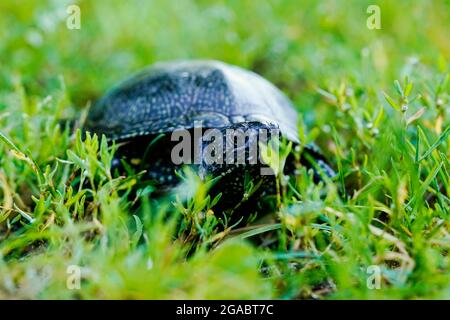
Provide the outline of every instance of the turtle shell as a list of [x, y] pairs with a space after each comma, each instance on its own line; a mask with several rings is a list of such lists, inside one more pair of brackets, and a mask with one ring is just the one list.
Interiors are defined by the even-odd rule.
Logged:
[[94, 107], [89, 113], [85, 127], [87, 131], [99, 134], [105, 134], [109, 139], [119, 140], [173, 131], [177, 129], [190, 129], [200, 123], [203, 128], [221, 128], [244, 122], [258, 122], [277, 126], [282, 134], [290, 140], [298, 143], [297, 124], [297, 114], [288, 98], [270, 82], [255, 73], [217, 61], [197, 60], [160, 63], [155, 64], [126, 80], [107, 93]]

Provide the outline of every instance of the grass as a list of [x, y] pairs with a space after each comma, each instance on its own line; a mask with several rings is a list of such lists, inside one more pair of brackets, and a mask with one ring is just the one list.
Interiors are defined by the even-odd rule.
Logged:
[[[95, 298], [183, 298], [384, 299], [450, 298], [449, 247], [450, 167], [449, 46], [448, 37], [450, 7], [446, 1], [349, 1], [276, 1], [134, 1], [81, 1], [81, 30], [68, 30], [65, 25], [65, 1], [1, 1], [0, 6], [0, 242], [0, 298]], [[314, 185], [311, 174], [302, 168], [299, 176], [281, 180], [280, 209], [245, 227], [227, 225], [214, 210], [214, 199], [207, 197], [207, 187], [192, 172], [184, 171], [185, 181], [174, 193], [161, 200], [153, 197], [153, 187], [139, 185], [140, 173], [120, 177], [111, 173], [110, 162], [116, 147], [101, 137], [82, 137], [62, 127], [59, 118], [84, 118], [87, 108], [117, 81], [155, 61], [183, 58], [213, 58], [255, 70], [282, 88], [303, 114], [299, 129], [303, 142], [316, 141], [338, 173], [336, 179]], [[380, 5], [382, 30], [366, 29], [367, 5]], [[373, 267], [381, 271], [380, 289], [371, 289]], [[72, 266], [80, 266], [80, 290], [77, 285]], [[296, 156], [302, 151], [293, 149]]]

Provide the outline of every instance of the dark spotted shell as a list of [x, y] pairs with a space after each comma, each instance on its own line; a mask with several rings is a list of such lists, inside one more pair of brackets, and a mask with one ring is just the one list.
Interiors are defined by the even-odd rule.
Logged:
[[86, 123], [86, 130], [100, 134], [104, 134], [111, 139], [121, 139], [173, 131], [177, 129], [191, 129], [196, 121], [201, 121], [204, 128], [221, 128], [234, 124], [248, 121], [265, 123], [279, 127], [282, 134], [294, 142], [298, 142], [297, 127], [297, 114], [288, 98], [278, 89], [268, 81], [255, 73], [217, 61], [199, 61], [157, 63], [120, 84], [105, 95], [89, 113]]

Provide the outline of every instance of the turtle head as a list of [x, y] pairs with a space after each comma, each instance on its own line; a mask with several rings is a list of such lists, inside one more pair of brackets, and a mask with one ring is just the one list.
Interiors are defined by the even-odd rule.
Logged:
[[264, 163], [261, 153], [263, 145], [267, 145], [273, 139], [280, 136], [278, 127], [274, 125], [257, 122], [243, 122], [221, 128], [213, 129], [207, 129], [202, 136], [201, 151], [201, 162], [198, 168], [199, 175], [204, 179], [208, 177], [216, 181], [213, 185], [210, 191], [213, 195], [222, 192], [222, 197], [220, 203], [222, 208], [233, 208], [248, 198], [249, 194], [253, 194], [258, 191], [263, 184], [266, 188], [269, 181], [274, 181], [273, 172], [268, 165]]

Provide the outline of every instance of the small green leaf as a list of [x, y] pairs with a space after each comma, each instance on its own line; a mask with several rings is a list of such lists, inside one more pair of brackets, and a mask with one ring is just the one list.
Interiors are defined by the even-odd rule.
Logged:
[[331, 93], [320, 88], [317, 88], [316, 91], [323, 96], [329, 100], [331, 100], [333, 102], [337, 102], [337, 100], [336, 96]]
[[67, 155], [69, 159], [70, 160], [74, 163], [80, 168], [84, 170], [86, 169], [86, 166], [84, 160], [83, 160], [79, 157], [71, 150], [67, 150]]
[[408, 97], [411, 92], [412, 88], [413, 88], [413, 84], [412, 82], [408, 82], [408, 84], [406, 86], [404, 94], [405, 97]]
[[400, 108], [398, 104], [394, 102], [394, 101], [387, 93], [383, 92], [383, 94], [388, 103], [395, 109], [399, 111], [400, 111]]
[[396, 89], [399, 94], [399, 95], [404, 96], [405, 96], [402, 88], [398, 80], [396, 80], [394, 81], [395, 87]]
[[133, 217], [135, 221], [136, 226], [136, 230], [133, 234], [132, 237], [132, 245], [135, 246], [136, 246], [143, 233], [143, 225], [141, 221], [137, 215], [133, 215]]

